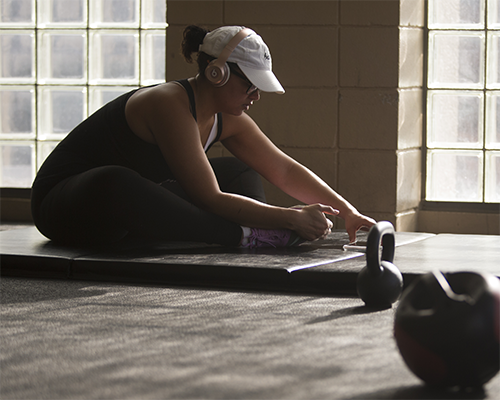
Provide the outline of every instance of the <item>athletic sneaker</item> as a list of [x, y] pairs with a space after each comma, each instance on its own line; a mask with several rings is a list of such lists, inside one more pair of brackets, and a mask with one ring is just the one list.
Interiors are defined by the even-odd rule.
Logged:
[[248, 243], [242, 247], [250, 248], [273, 247], [287, 247], [296, 246], [306, 241], [291, 230], [285, 229], [274, 230], [268, 229], [251, 228], [251, 234], [246, 238]]

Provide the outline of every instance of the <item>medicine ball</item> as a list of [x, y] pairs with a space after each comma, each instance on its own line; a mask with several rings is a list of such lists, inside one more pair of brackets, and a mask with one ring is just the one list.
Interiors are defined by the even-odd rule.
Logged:
[[445, 273], [433, 272], [424, 275], [413, 282], [403, 294], [395, 314], [394, 335], [399, 350], [406, 364], [413, 373], [429, 385], [447, 387], [480, 387], [498, 373], [500, 365], [500, 281], [492, 275], [468, 272]]

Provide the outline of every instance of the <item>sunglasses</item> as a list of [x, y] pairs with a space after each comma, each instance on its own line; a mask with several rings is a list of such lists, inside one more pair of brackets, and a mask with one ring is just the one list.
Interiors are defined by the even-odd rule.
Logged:
[[246, 93], [247, 95], [251, 95], [254, 93], [259, 89], [249, 81], [247, 77], [235, 70], [231, 68], [230, 67], [231, 72], [238, 77], [246, 81], [249, 85], [248, 90], [247, 88]]

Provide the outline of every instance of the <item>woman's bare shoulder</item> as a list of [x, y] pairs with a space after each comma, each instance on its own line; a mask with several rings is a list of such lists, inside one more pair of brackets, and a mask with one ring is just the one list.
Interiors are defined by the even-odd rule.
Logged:
[[142, 88], [132, 95], [128, 102], [136, 106], [141, 105], [149, 107], [153, 103], [157, 103], [159, 101], [175, 101], [179, 102], [188, 101], [187, 93], [183, 86], [179, 83], [174, 81], [175, 82], [168, 82], [154, 86]]
[[151, 143], [156, 143], [154, 127], [167, 126], [177, 119], [189, 119], [191, 115], [189, 101], [186, 91], [182, 86], [174, 82], [170, 82], [156, 86], [143, 88], [139, 90], [131, 96], [127, 103], [125, 111], [127, 121], [132, 131], [144, 140]]
[[222, 113], [223, 127], [223, 138], [225, 138], [242, 133], [250, 131], [259, 131], [260, 129], [256, 123], [247, 113], [244, 112], [240, 115], [234, 115]]

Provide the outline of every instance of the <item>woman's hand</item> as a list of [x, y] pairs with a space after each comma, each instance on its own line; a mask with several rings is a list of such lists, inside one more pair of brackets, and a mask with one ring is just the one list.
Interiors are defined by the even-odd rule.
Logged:
[[303, 238], [310, 241], [322, 238], [329, 234], [333, 225], [332, 221], [326, 218], [325, 214], [337, 215], [339, 211], [332, 208], [332, 207], [320, 204], [311, 204], [313, 205], [301, 206], [295, 206], [291, 208], [297, 210], [296, 218], [295, 218], [293, 230]]
[[[321, 204], [315, 204], [311, 205], [301, 205], [290, 207], [301, 212], [299, 224], [294, 230], [302, 237], [310, 241], [323, 238], [330, 233], [333, 223], [323, 214], [338, 215], [339, 211], [329, 206]], [[356, 234], [358, 230], [367, 231], [377, 222], [375, 220], [356, 211], [343, 216], [345, 221], [346, 230], [349, 236], [350, 243], [356, 242]]]
[[360, 230], [367, 231], [377, 222], [375, 220], [369, 217], [363, 215], [358, 212], [348, 213], [344, 218], [345, 222], [346, 230], [349, 236], [350, 243], [356, 242], [356, 232]]

